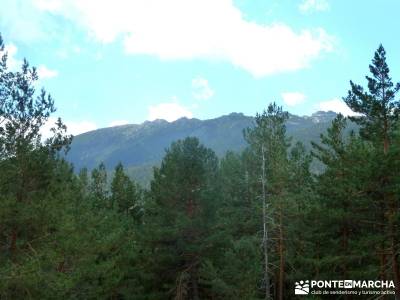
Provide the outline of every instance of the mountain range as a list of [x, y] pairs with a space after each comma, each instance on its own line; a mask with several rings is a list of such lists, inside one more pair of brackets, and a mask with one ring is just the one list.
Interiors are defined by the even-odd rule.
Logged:
[[[246, 147], [246, 143], [243, 137], [243, 129], [254, 126], [254, 118], [240, 113], [232, 113], [213, 119], [205, 120], [182, 118], [172, 122], [161, 120], [147, 121], [141, 124], [133, 124], [104, 128], [84, 133], [74, 137], [67, 159], [74, 164], [76, 170], [86, 167], [90, 170], [103, 162], [108, 170], [112, 170], [120, 161], [124, 165], [130, 175], [140, 182], [146, 184], [151, 173], [152, 167], [159, 164], [167, 149], [173, 141], [190, 136], [197, 137], [206, 146], [214, 150], [218, 156], [222, 156], [228, 151], [240, 151]], [[308, 149], [311, 141], [318, 141], [321, 133], [325, 132], [330, 125], [332, 120], [336, 117], [336, 113], [331, 111], [327, 112], [318, 111], [310, 116], [302, 116], [290, 115], [286, 125], [288, 135], [293, 137], [293, 141], [302, 141]]]

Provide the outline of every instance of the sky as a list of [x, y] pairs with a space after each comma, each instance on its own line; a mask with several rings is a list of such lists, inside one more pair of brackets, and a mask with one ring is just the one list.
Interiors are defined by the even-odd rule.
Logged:
[[8, 51], [10, 68], [17, 68], [24, 57], [37, 68], [40, 77], [38, 85], [43, 86], [55, 99], [57, 110], [55, 116], [61, 116], [73, 135], [98, 128], [157, 119], [175, 120], [181, 117], [208, 119], [235, 112], [252, 115], [265, 109], [269, 103], [274, 101], [292, 114], [309, 115], [319, 110], [341, 112], [348, 116], [351, 112], [341, 100], [347, 94], [350, 79], [366, 87], [365, 77], [368, 73], [368, 65], [381, 42], [387, 51], [387, 59], [394, 81], [400, 81], [400, 41], [398, 37], [400, 0], [112, 0], [0, 0], [0, 30]]

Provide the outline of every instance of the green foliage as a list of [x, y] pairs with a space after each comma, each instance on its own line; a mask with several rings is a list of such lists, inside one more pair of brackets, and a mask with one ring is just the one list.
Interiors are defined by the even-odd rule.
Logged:
[[141, 202], [140, 204], [141, 194], [140, 187], [130, 180], [130, 178], [124, 173], [124, 169], [122, 164], [118, 164], [116, 168], [114, 173], [114, 177], [111, 183], [111, 206], [116, 207], [118, 212], [123, 213], [130, 215], [138, 221], [140, 217], [141, 213]]
[[373, 232], [377, 232], [377, 248], [375, 256], [380, 263], [380, 278], [392, 278], [396, 286], [396, 293], [400, 294], [400, 269], [399, 262], [400, 238], [399, 234], [400, 226], [399, 220], [400, 198], [397, 188], [397, 180], [400, 169], [397, 167], [400, 153], [396, 141], [400, 112], [400, 100], [395, 98], [400, 89], [400, 83], [394, 84], [390, 76], [389, 68], [386, 62], [386, 52], [381, 44], [375, 53], [370, 67], [371, 77], [367, 76], [368, 86], [368, 93], [362, 87], [351, 82], [351, 88], [345, 101], [353, 110], [363, 114], [354, 120], [360, 124], [360, 134], [362, 138], [372, 144], [372, 155], [369, 165], [373, 171], [367, 179], [372, 190], [370, 204], [380, 211], [373, 211], [370, 220]]
[[[40, 287], [47, 287], [57, 295], [61, 295], [59, 288], [63, 283], [57, 274], [56, 265], [62, 258], [62, 247], [57, 242], [63, 228], [62, 217], [58, 215], [65, 207], [65, 198], [58, 194], [62, 189], [59, 183], [69, 186], [72, 174], [70, 167], [61, 160], [57, 159], [57, 152], [64, 148], [68, 148], [70, 137], [63, 134], [66, 128], [59, 119], [52, 131], [54, 135], [44, 143], [41, 143], [40, 129], [55, 110], [52, 98], [43, 89], [37, 96], [34, 83], [38, 79], [35, 68], [30, 68], [28, 63], [25, 59], [20, 72], [12, 72], [8, 70], [7, 61], [7, 53], [1, 56], [0, 73], [0, 206], [0, 226], [1, 230], [0, 243], [1, 252], [0, 263], [3, 267], [1, 277], [7, 280], [1, 280], [0, 292], [1, 298], [48, 298]], [[0, 49], [4, 49], [3, 43], [0, 38]]]
[[[371, 177], [373, 170], [370, 166], [370, 160], [373, 156], [371, 145], [354, 134], [344, 135], [344, 129], [347, 121], [340, 114], [333, 122], [326, 136], [321, 135], [322, 145], [313, 144], [315, 150], [314, 155], [326, 165], [326, 171], [317, 177], [318, 183], [315, 190], [319, 196], [318, 219], [319, 228], [323, 233], [319, 235], [325, 242], [319, 246], [324, 255], [320, 255], [320, 264], [318, 271], [321, 277], [328, 278], [335, 274], [336, 278], [372, 278], [376, 276], [376, 270], [368, 269], [364, 266], [375, 259], [370, 250], [376, 242], [376, 232], [367, 224], [373, 217], [370, 210], [372, 202], [368, 192]], [[369, 236], [365, 241], [365, 234]]]
[[[262, 267], [261, 238], [260, 229], [262, 228], [261, 223], [261, 204], [258, 190], [253, 190], [252, 181], [254, 179], [251, 175], [251, 162], [249, 158], [248, 152], [241, 154], [230, 152], [221, 161], [219, 176], [219, 188], [222, 202], [218, 210], [218, 223], [217, 227], [219, 231], [218, 239], [223, 244], [219, 247], [219, 251], [213, 258], [213, 268], [217, 270], [214, 274], [212, 287], [215, 292], [222, 299], [226, 298], [233, 299], [256, 299], [261, 296], [262, 288]], [[206, 265], [210, 268], [212, 265]]]
[[91, 175], [91, 182], [89, 187], [93, 202], [96, 207], [111, 207], [109, 196], [108, 186], [107, 181], [107, 174], [105, 166], [102, 162], [98, 167], [92, 170]]
[[[68, 150], [72, 137], [65, 135], [66, 126], [58, 119], [51, 137], [44, 142], [39, 132], [55, 109], [53, 99], [44, 91], [35, 92], [36, 70], [25, 61], [20, 72], [10, 71], [7, 66], [7, 54], [1, 54], [0, 67], [0, 299], [189, 299], [264, 299], [270, 295], [275, 299], [293, 299], [294, 281], [308, 279], [374, 279], [393, 280], [399, 294], [400, 188], [400, 138], [399, 101], [395, 98], [400, 86], [392, 83], [386, 61], [386, 53], [381, 45], [377, 51], [370, 67], [371, 77], [367, 77], [368, 91], [353, 83], [345, 102], [360, 115], [350, 118], [360, 126], [360, 133], [353, 131], [354, 125], [341, 115], [319, 112], [308, 119], [290, 115], [274, 103], [253, 119], [237, 114], [206, 121], [182, 119], [170, 124], [162, 121], [102, 130], [80, 136], [75, 156], [87, 145], [95, 158], [87, 164], [91, 172], [84, 168], [76, 175], [72, 166], [62, 158], [61, 151]], [[149, 189], [145, 190], [127, 176], [121, 159], [128, 167], [128, 173], [146, 161], [146, 169], [162, 157], [161, 147], [192, 134], [201, 138], [189, 137], [172, 143], [158, 167], [154, 168]], [[312, 150], [298, 141], [308, 139], [322, 132], [320, 140], [312, 142]], [[323, 166], [318, 174], [311, 173], [312, 158]], [[101, 160], [116, 166], [112, 173]], [[5, 49], [0, 35], [0, 54]], [[202, 139], [217, 153], [201, 144]], [[238, 137], [244, 127], [244, 137]]]
[[400, 82], [395, 85], [390, 77], [389, 68], [386, 62], [386, 52], [381, 44], [375, 53], [372, 63], [369, 67], [372, 77], [366, 76], [368, 83], [368, 92], [361, 86], [350, 81], [351, 89], [348, 94], [344, 99], [346, 103], [353, 111], [361, 114], [361, 116], [350, 118], [361, 126], [360, 134], [365, 138], [377, 142], [382, 142], [383, 139], [390, 139], [392, 131], [399, 119], [400, 107], [400, 102], [395, 98], [400, 89]]
[[150, 272], [145, 281], [146, 294], [149, 299], [165, 299], [173, 296], [177, 299], [196, 299], [203, 298], [207, 293], [207, 286], [201, 284], [199, 270], [213, 249], [212, 229], [215, 221], [215, 208], [218, 204], [214, 184], [218, 165], [216, 156], [212, 151], [199, 144], [198, 140], [193, 137], [172, 144], [161, 164], [161, 168], [155, 170], [154, 177], [145, 208], [145, 212], [143, 234], [140, 242], [143, 246], [145, 272]]
[[[297, 250], [302, 242], [300, 228], [307, 212], [303, 207], [309, 205], [312, 199], [310, 195], [311, 175], [309, 171], [311, 159], [300, 142], [292, 146], [291, 139], [287, 137], [285, 124], [289, 115], [274, 103], [269, 105], [267, 110], [260, 115], [256, 115], [256, 127], [245, 130], [245, 137], [249, 144], [249, 157], [251, 165], [250, 175], [253, 186], [253, 197], [259, 200], [259, 207], [263, 201], [263, 213], [259, 212], [259, 228], [265, 223], [263, 243], [264, 251], [269, 256], [268, 265], [264, 262], [264, 277], [270, 280], [274, 288], [267, 293], [278, 299], [286, 299], [292, 293], [288, 293], [289, 287], [293, 285], [298, 274], [292, 271], [302, 266], [297, 265]], [[264, 187], [267, 195], [260, 197]], [[262, 213], [265, 217], [262, 222]], [[266, 277], [265, 272], [270, 274]], [[262, 185], [263, 180], [266, 186]]]
[[[103, 161], [109, 171], [113, 170], [121, 161], [129, 176], [148, 188], [152, 177], [152, 166], [159, 166], [164, 154], [164, 150], [169, 147], [172, 142], [190, 136], [199, 138], [200, 142], [214, 151], [220, 159], [228, 151], [242, 152], [248, 145], [241, 132], [248, 127], [253, 127], [255, 122], [254, 118], [242, 114], [232, 113], [232, 114], [209, 120], [188, 119], [184, 118], [170, 123], [158, 120], [137, 125], [127, 125], [101, 129], [75, 136], [67, 158], [78, 170], [86, 166], [90, 170], [96, 167]], [[294, 141], [301, 141], [309, 151], [309, 141], [317, 141], [321, 133], [325, 132], [336, 115], [334, 112], [317, 112], [308, 117], [302, 117], [290, 115], [286, 123], [287, 135], [293, 137]], [[349, 127], [354, 127], [354, 124], [349, 124]]]

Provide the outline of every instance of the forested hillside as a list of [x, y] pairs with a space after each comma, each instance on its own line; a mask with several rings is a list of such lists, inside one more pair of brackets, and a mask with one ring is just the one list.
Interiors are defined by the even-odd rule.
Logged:
[[[245, 149], [247, 144], [243, 136], [243, 130], [249, 127], [254, 127], [255, 122], [253, 117], [249, 117], [239, 113], [233, 113], [215, 119], [203, 120], [182, 118], [173, 122], [168, 122], [164, 120], [147, 121], [139, 125], [126, 125], [101, 129], [85, 133], [74, 137], [71, 147], [66, 158], [73, 164], [77, 172], [82, 168], [92, 169], [103, 162], [107, 170], [113, 170], [118, 163], [122, 163], [130, 176], [142, 184], [147, 186], [152, 178], [153, 167], [159, 165], [165, 153], [165, 149], [173, 142], [188, 137], [197, 137], [201, 143], [210, 148], [221, 158], [229, 151], [239, 152]], [[309, 151], [311, 147], [311, 141], [317, 142], [321, 133], [325, 132], [335, 117], [337, 113], [320, 111], [308, 116], [302, 116], [290, 115], [285, 123], [288, 136], [293, 138], [293, 142], [301, 141]], [[348, 130], [356, 129], [355, 124], [349, 123]]]
[[[243, 136], [243, 129], [254, 126], [254, 118], [237, 113], [232, 114], [209, 120], [203, 120], [182, 118], [176, 121], [170, 122], [163, 120], [147, 121], [139, 125], [125, 125], [91, 131], [74, 137], [67, 159], [73, 163], [75, 167], [79, 169], [85, 167], [92, 169], [102, 162], [109, 168], [113, 168], [120, 162], [128, 167], [159, 163], [164, 155], [166, 148], [173, 142], [190, 136], [197, 137], [203, 144], [212, 149], [220, 157], [225, 155], [227, 151], [241, 151], [247, 146]], [[321, 133], [325, 132], [337, 114], [333, 112], [317, 112], [310, 116], [299, 117], [291, 114], [286, 124], [288, 135], [293, 137], [296, 141], [300, 141], [309, 146], [311, 141], [317, 141]]]
[[[66, 135], [66, 127], [60, 118], [54, 126], [53, 136], [43, 142], [39, 131], [55, 111], [54, 99], [44, 90], [37, 90], [37, 71], [25, 61], [20, 71], [9, 70], [4, 43], [0, 40], [0, 299], [189, 299], [294, 299], [295, 282], [303, 280], [393, 280], [398, 298], [400, 294], [399, 248], [400, 244], [400, 103], [398, 97], [400, 86], [392, 81], [386, 61], [386, 53], [382, 45], [377, 49], [371, 64], [366, 87], [350, 82], [349, 92], [343, 91], [345, 103], [359, 115], [349, 120], [340, 114], [334, 117], [325, 132], [326, 122], [317, 124], [312, 120], [292, 116], [273, 102], [252, 119], [238, 114], [207, 121], [181, 119], [174, 123], [156, 122], [100, 130], [80, 136], [72, 146], [78, 167], [64, 159], [71, 145], [71, 136]], [[154, 172], [149, 188], [144, 189], [126, 175], [124, 163], [149, 162], [161, 159], [160, 148], [172, 141]], [[311, 159], [317, 159], [325, 168], [318, 176], [310, 172]], [[324, 133], [315, 139], [306, 127], [297, 127], [303, 120]], [[107, 179], [107, 169], [101, 160], [116, 166], [111, 179]], [[350, 121], [356, 123], [360, 130], [356, 132], [348, 129]], [[245, 126], [242, 142], [238, 148], [238, 135]], [[310, 149], [300, 141], [315, 140]], [[353, 299], [345, 295], [336, 295], [333, 299]], [[295, 139], [290, 138], [297, 128], [302, 128]], [[91, 170], [83, 168], [77, 175], [74, 171], [86, 164]], [[379, 298], [393, 299], [396, 295], [390, 294]], [[219, 127], [207, 127], [214, 123], [223, 124]], [[221, 141], [218, 134], [223, 134], [226, 140]], [[317, 294], [308, 299], [321, 299]], [[194, 135], [199, 137], [183, 137], [189, 133]]]

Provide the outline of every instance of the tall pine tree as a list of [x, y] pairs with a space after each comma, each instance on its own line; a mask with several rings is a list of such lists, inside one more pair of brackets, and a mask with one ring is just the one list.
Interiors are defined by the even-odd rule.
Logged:
[[145, 282], [147, 299], [167, 299], [172, 298], [197, 300], [207, 298], [208, 288], [201, 282], [200, 271], [212, 248], [212, 244], [209, 239], [214, 221], [216, 199], [214, 186], [218, 164], [216, 156], [213, 151], [202, 146], [196, 138], [187, 138], [171, 145], [164, 158], [159, 169], [156, 169], [145, 208], [144, 229], [141, 242], [144, 247], [143, 253], [144, 272], [149, 274]]
[[[399, 256], [400, 246], [399, 207], [400, 197], [396, 190], [396, 181], [400, 171], [396, 162], [399, 156], [398, 148], [393, 143], [400, 116], [400, 100], [395, 98], [400, 89], [400, 83], [394, 84], [390, 75], [390, 71], [386, 61], [386, 52], [381, 44], [375, 53], [372, 63], [369, 67], [371, 75], [366, 77], [368, 85], [368, 90], [357, 84], [350, 82], [351, 88], [344, 100], [352, 110], [361, 115], [350, 118], [360, 126], [360, 133], [363, 138], [374, 145], [375, 153], [373, 160], [375, 164], [375, 171], [372, 180], [375, 184], [374, 201], [383, 213], [377, 215], [376, 224], [384, 224], [381, 228], [383, 233], [378, 252], [381, 263], [381, 278], [386, 279], [390, 278], [394, 280], [396, 287], [396, 296], [400, 298], [400, 277]], [[386, 269], [388, 264], [391, 270]]]

